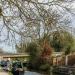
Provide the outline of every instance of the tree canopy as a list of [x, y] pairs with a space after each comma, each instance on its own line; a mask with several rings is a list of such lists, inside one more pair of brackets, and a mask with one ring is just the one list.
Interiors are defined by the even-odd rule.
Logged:
[[0, 42], [1, 42], [5, 41], [4, 42], [8, 40], [11, 42], [16, 42], [17, 38], [15, 38], [19, 35], [21, 36], [19, 37], [26, 40], [24, 41], [31, 41], [33, 39], [34, 41], [36, 37], [36, 39], [39, 38], [40, 38], [41, 34], [45, 33], [49, 33], [55, 30], [64, 29], [64, 27], [68, 27], [68, 26], [71, 21], [71, 16], [75, 13], [73, 12], [72, 3], [75, 1], [73, 0], [49, 0], [45, 1], [41, 0], [43, 1], [37, 0], [1, 0], [0, 3], [0, 25], [1, 23], [0, 30]]
[[70, 52], [71, 51], [74, 44], [74, 37], [68, 32], [64, 31], [60, 31], [60, 34], [57, 30], [55, 33], [54, 31], [53, 37], [51, 41], [52, 46], [55, 50], [55, 51], [59, 52], [61, 51], [65, 51], [68, 52], [66, 51]]

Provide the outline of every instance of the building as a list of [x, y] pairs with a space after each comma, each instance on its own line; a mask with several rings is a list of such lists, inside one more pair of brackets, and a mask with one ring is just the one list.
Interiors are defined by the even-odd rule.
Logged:
[[0, 60], [11, 60], [20, 59], [24, 59], [22, 60], [27, 61], [29, 57], [29, 55], [24, 53], [14, 53], [16, 54], [10, 53], [1, 53], [0, 56]]
[[64, 56], [64, 52], [53, 52], [51, 56], [52, 56], [52, 64], [55, 65], [61, 65], [65, 62], [62, 62]]

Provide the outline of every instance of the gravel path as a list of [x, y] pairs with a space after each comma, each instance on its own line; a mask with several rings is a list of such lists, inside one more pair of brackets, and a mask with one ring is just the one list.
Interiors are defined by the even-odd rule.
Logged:
[[0, 72], [0, 75], [10, 75], [6, 72]]

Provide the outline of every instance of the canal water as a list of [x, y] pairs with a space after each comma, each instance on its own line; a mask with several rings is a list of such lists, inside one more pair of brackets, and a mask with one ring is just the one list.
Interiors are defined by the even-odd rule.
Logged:
[[[41, 74], [36, 72], [26, 71], [25, 71], [24, 75], [48, 75], [46, 74]], [[50, 75], [61, 75], [59, 74], [47, 74]]]
[[26, 71], [24, 75], [44, 75], [42, 74], [35, 72]]

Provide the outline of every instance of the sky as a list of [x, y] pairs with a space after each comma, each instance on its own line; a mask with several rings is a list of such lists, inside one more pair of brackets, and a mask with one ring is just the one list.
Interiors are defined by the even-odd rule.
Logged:
[[[3, 48], [3, 50], [10, 53], [10, 52], [15, 53], [16, 53], [16, 51], [15, 46], [9, 45], [6, 43], [0, 43], [0, 48]], [[75, 25], [75, 16], [73, 16], [72, 19], [72, 26], [74, 29]], [[73, 3], [73, 8], [75, 8], [75, 3]], [[39, 0], [39, 2], [42, 2], [42, 0]], [[43, 0], [46, 2], [47, 2], [47, 0]]]
[[[12, 51], [12, 53], [16, 53], [16, 50], [14, 46], [8, 45], [4, 43], [2, 45], [0, 42], [0, 48], [3, 48], [4, 51], [11, 53]], [[72, 26], [74, 29], [75, 25], [75, 18], [73, 18], [72, 22]]]
[[16, 50], [14, 46], [10, 46], [5, 44], [5, 43], [1, 44], [0, 43], [0, 48], [4, 49], [2, 50], [9, 53], [16, 53]]

